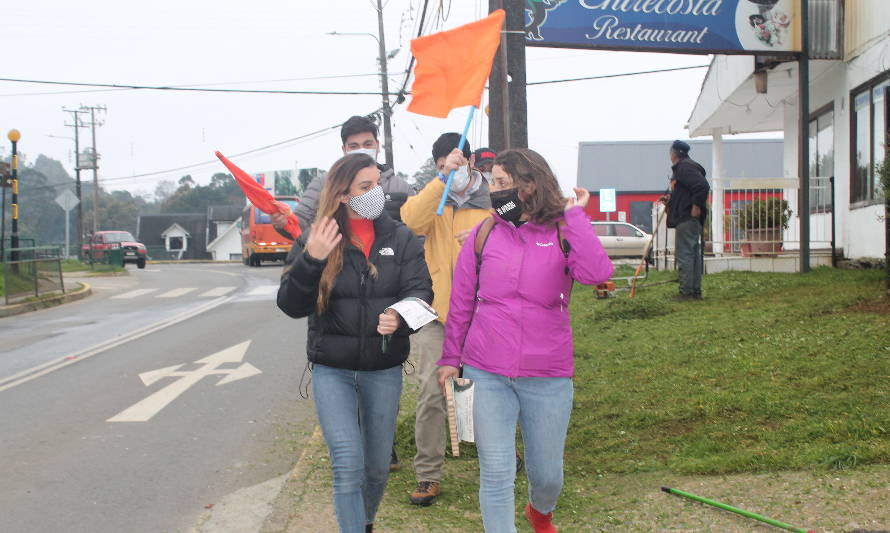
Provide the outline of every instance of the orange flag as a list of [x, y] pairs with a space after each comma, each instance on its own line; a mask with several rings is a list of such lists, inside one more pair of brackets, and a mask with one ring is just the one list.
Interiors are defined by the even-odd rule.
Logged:
[[446, 118], [451, 110], [458, 107], [471, 106], [479, 107], [485, 83], [489, 75], [495, 54], [500, 42], [500, 33], [505, 17], [504, 10], [500, 9], [493, 12], [486, 18], [449, 30], [411, 40], [411, 50], [417, 62], [415, 69], [415, 80], [412, 86], [412, 100], [408, 107], [409, 111], [423, 115]]

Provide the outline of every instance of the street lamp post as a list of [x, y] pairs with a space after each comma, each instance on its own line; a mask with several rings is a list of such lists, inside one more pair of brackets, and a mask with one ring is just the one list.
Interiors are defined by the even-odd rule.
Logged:
[[[12, 194], [11, 203], [12, 216], [10, 245], [11, 251], [10, 258], [13, 263], [18, 260], [19, 253], [17, 249], [19, 247], [18, 226], [19, 213], [18, 198], [18, 187], [17, 169], [18, 165], [17, 144], [21, 137], [20, 131], [13, 129], [8, 132], [8, 138], [11, 142], [12, 146], [11, 165]], [[18, 270], [18, 265], [14, 263], [13, 269]]]
[[385, 49], [385, 45], [381, 1], [377, 1], [379, 37], [371, 33], [357, 32], [340, 32], [334, 31], [328, 32], [329, 35], [346, 36], [364, 35], [372, 37], [378, 44], [381, 82], [384, 136], [384, 143], [385, 163], [388, 168], [394, 168], [394, 162], [392, 146], [391, 119], [391, 109], [389, 99], [387, 61], [387, 57]]

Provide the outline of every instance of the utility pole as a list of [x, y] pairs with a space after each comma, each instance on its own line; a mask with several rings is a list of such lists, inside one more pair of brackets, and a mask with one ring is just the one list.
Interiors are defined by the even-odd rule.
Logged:
[[801, 51], [798, 58], [799, 75], [798, 80], [799, 84], [798, 163], [798, 170], [800, 178], [799, 198], [798, 203], [800, 223], [799, 233], [800, 243], [800, 273], [810, 272], [810, 208], [809, 201], [810, 187], [809, 164], [809, 28], [808, 1], [803, 1], [801, 5]]
[[76, 227], [77, 235], [76, 242], [78, 255], [81, 253], [84, 235], [82, 206], [83, 206], [81, 191], [79, 138], [79, 128], [84, 127], [78, 115], [86, 111], [78, 110], [70, 110], [63, 107], [64, 112], [72, 113], [72, 124], [64, 124], [68, 127], [74, 127], [75, 153], [75, 177], [76, 181], [75, 188], [75, 193], [78, 199], [77, 212], [77, 222]]
[[89, 110], [90, 116], [90, 121], [92, 140], [92, 155], [93, 189], [93, 211], [92, 230], [94, 235], [98, 230], [99, 208], [99, 190], [97, 174], [99, 153], [96, 148], [96, 127], [105, 124], [101, 122], [97, 123], [95, 116], [95, 111], [107, 111], [106, 106], [81, 106], [81, 110], [85, 112]]
[[386, 166], [394, 170], [391, 124], [391, 110], [389, 100], [387, 60], [387, 56], [385, 43], [382, 0], [377, 0], [379, 61], [380, 63], [381, 73], [384, 138], [385, 162]]
[[489, 11], [505, 9], [505, 26], [489, 80], [489, 107], [490, 111], [489, 134], [489, 145], [496, 151], [511, 148], [526, 148], [528, 144], [525, 45], [525, 0], [489, 0]]

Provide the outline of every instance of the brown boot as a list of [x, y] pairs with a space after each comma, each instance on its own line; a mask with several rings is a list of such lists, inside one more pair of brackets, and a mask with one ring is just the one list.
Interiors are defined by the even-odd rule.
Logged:
[[432, 504], [440, 493], [440, 483], [431, 481], [419, 481], [410, 497], [410, 502], [415, 505], [428, 506]]
[[535, 533], [557, 533], [557, 529], [553, 526], [552, 521], [553, 513], [543, 514], [538, 511], [529, 502], [525, 509], [525, 515]]

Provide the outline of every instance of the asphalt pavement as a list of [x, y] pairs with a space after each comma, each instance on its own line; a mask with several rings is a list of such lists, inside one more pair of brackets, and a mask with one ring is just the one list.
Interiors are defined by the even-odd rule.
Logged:
[[302, 441], [315, 427], [312, 403], [299, 397], [298, 387], [305, 365], [305, 321], [286, 318], [274, 304], [281, 266], [248, 267], [237, 264], [194, 264], [190, 265], [150, 265], [144, 270], [130, 269], [129, 276], [89, 278], [95, 294], [83, 301], [0, 320], [0, 531], [5, 533], [78, 532], [186, 532], [205, 520], [215, 504], [252, 487], [263, 486], [272, 495], [299, 455]]

